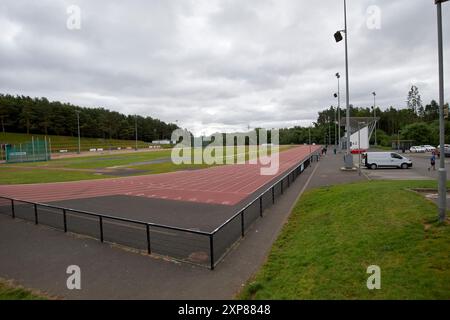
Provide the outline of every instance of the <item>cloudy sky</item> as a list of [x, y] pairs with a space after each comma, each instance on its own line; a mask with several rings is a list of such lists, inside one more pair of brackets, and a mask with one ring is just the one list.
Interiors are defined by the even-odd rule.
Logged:
[[[269, 128], [307, 125], [316, 119], [319, 110], [337, 103], [332, 95], [337, 89], [336, 71], [344, 75], [344, 45], [335, 43], [333, 33], [343, 27], [342, 0], [309, 1], [305, 0], [135, 0], [126, 1], [86, 0], [3, 0], [0, 5], [0, 92], [5, 93], [45, 97], [89, 107], [102, 106], [125, 113], [147, 115], [174, 122], [196, 133], [240, 130], [248, 126]], [[372, 90], [377, 92], [378, 105], [383, 109], [391, 105], [404, 107], [407, 93], [412, 84], [417, 85], [425, 103], [438, 98], [437, 67], [436, 9], [433, 0], [348, 0], [350, 72], [350, 102], [356, 106], [372, 105]], [[444, 3], [444, 29], [446, 72], [446, 100], [450, 101], [450, 22], [450, 3]], [[76, 11], [68, 11], [72, 4], [80, 9], [80, 29], [76, 28]], [[341, 77], [342, 101], [344, 101], [344, 77]]]

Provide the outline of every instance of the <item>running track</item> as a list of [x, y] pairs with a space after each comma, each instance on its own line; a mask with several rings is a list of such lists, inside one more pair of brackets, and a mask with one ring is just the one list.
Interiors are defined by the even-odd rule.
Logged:
[[[227, 205], [234, 205], [247, 197], [269, 182], [282, 174], [308, 156], [310, 152], [310, 146], [299, 146], [280, 153], [280, 162], [278, 176], [264, 176], [260, 174], [261, 164], [243, 164], [227, 165], [192, 171], [183, 171], [161, 174], [119, 178], [70, 182], [21, 185], [0, 185], [0, 195], [17, 199], [35, 202], [46, 203], [64, 200], [90, 198], [102, 196], [123, 195], [163, 199]], [[318, 151], [319, 146], [312, 146], [312, 152]]]

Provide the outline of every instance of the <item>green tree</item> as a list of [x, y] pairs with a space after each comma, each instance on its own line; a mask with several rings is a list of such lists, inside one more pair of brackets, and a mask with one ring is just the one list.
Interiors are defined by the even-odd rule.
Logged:
[[403, 139], [412, 140], [417, 144], [421, 145], [424, 144], [430, 144], [433, 139], [433, 130], [431, 125], [424, 122], [418, 122], [405, 126], [402, 131], [401, 136]]
[[412, 110], [414, 114], [419, 114], [419, 112], [423, 112], [423, 107], [421, 98], [418, 87], [414, 85], [413, 85], [408, 93], [407, 100], [407, 105], [408, 109]]

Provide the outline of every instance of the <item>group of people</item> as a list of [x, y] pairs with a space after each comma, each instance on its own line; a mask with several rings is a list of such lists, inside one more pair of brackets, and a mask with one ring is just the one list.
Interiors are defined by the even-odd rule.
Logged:
[[[323, 155], [326, 155], [328, 150], [328, 145], [324, 146], [321, 150], [321, 154]], [[337, 154], [337, 150], [335, 146], [333, 149], [334, 154]]]

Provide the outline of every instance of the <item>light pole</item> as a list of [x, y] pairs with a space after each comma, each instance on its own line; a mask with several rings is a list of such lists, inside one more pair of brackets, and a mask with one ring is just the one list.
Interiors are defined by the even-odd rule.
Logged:
[[358, 174], [361, 175], [361, 151], [360, 138], [361, 124], [365, 124], [365, 122], [358, 122], [358, 153], [359, 157], [358, 170]]
[[81, 153], [81, 149], [80, 134], [80, 117], [79, 119], [80, 111], [78, 110], [76, 111], [77, 117], [77, 122], [78, 138], [78, 152], [76, 153], [80, 154]]
[[311, 142], [311, 129], [310, 125], [308, 129], [309, 133], [309, 153], [311, 154], [312, 149]]
[[135, 115], [135, 151], [139, 150], [138, 149], [138, 138], [137, 123], [137, 115]]
[[345, 169], [353, 169], [353, 159], [352, 155], [350, 151], [350, 114], [349, 91], [349, 85], [348, 50], [348, 38], [347, 19], [346, 0], [344, 0], [344, 30], [337, 31], [334, 35], [336, 42], [343, 40], [342, 32], [345, 33], [345, 58], [346, 80], [346, 140], [347, 140], [345, 160]]
[[331, 117], [329, 116], [327, 116], [328, 124], [328, 145], [331, 146], [331, 127], [330, 125], [331, 121]]
[[374, 98], [374, 102], [373, 107], [374, 113], [375, 129], [374, 127], [375, 133], [375, 146], [377, 146], [377, 128], [376, 111], [376, 92], [372, 92], [372, 94]]
[[440, 162], [438, 174], [438, 188], [439, 198], [438, 202], [439, 206], [439, 221], [444, 222], [446, 218], [446, 179], [445, 156], [445, 131], [444, 108], [444, 79], [443, 56], [443, 46], [442, 23], [442, 3], [449, 0], [435, 0], [435, 4], [437, 5], [437, 17], [438, 39], [438, 49], [439, 71], [439, 117], [440, 135], [439, 139], [440, 143]]
[[338, 73], [336, 73], [336, 75], [338, 83], [338, 91], [336, 95], [335, 93], [335, 96], [338, 100], [338, 105], [337, 109], [338, 115], [338, 136], [339, 150], [341, 147], [341, 142], [340, 144], [341, 135], [340, 128], [341, 130], [340, 117], [340, 74]]
[[337, 111], [335, 108], [334, 113], [334, 139], [335, 151], [336, 153], [337, 145], [337, 124], [336, 117]]

